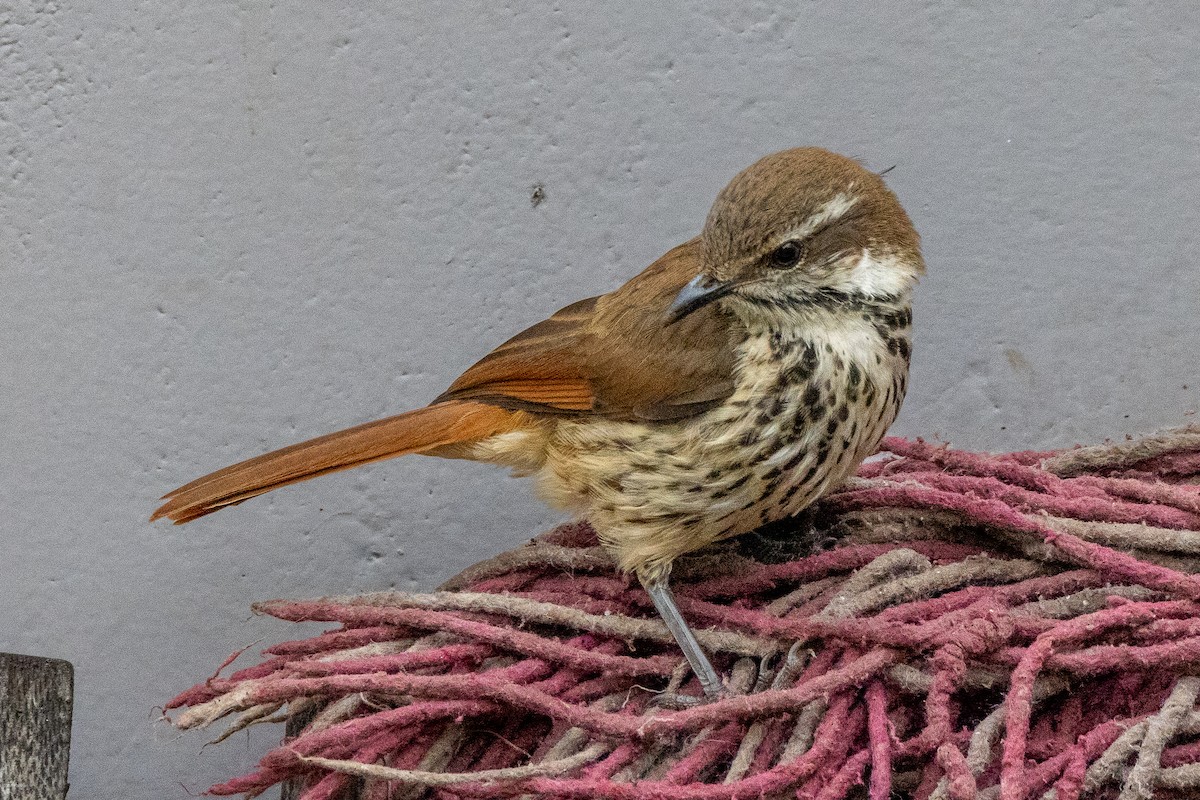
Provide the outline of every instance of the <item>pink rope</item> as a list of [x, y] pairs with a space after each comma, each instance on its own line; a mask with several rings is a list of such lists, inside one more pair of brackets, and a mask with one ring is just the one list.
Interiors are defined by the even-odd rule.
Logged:
[[871, 769], [869, 800], [888, 800], [891, 794], [892, 764], [892, 747], [890, 726], [887, 716], [887, 705], [888, 699], [886, 689], [882, 681], [876, 680], [869, 684], [865, 694], [868, 716], [869, 749]]
[[[262, 758], [256, 771], [212, 787], [213, 795], [258, 794], [287, 779], [304, 782], [303, 800], [333, 800], [357, 785], [356, 769], [417, 771], [366, 776], [360, 799], [520, 797], [643, 800], [755, 798], [788, 795], [815, 800], [839, 800], [863, 783], [869, 800], [897, 797], [967, 799], [998, 789], [1001, 800], [1033, 800], [1053, 788], [1061, 800], [1081, 797], [1087, 780], [1108, 780], [1114, 797], [1138, 749], [1120, 750], [1123, 732], [1158, 716], [1180, 677], [1200, 671], [1200, 580], [1187, 565], [1200, 563], [1200, 432], [1190, 428], [1150, 440], [1058, 453], [1026, 452], [992, 456], [888, 438], [888, 455], [863, 466], [860, 480], [825, 498], [819, 509], [836, 548], [770, 565], [736, 553], [679, 567], [675, 584], [681, 608], [724, 674], [750, 674], [754, 690], [683, 708], [657, 701], [670, 684], [684, 695], [700, 692], [673, 644], [656, 624], [647, 599], [637, 584], [615, 573], [586, 524], [562, 526], [532, 545], [472, 568], [453, 584], [469, 594], [271, 601], [256, 608], [286, 621], [325, 621], [340, 626], [314, 637], [273, 645], [264, 661], [220, 678], [219, 672], [168, 703], [187, 728], [233, 712], [252, 725], [279, 708], [326, 708], [320, 720]], [[1187, 780], [1180, 768], [1200, 764], [1200, 735], [1159, 723], [1162, 769], [1176, 769], [1171, 781]], [[436, 775], [463, 773], [453, 784], [438, 787]], [[1132, 540], [1133, 553], [1107, 545]]]

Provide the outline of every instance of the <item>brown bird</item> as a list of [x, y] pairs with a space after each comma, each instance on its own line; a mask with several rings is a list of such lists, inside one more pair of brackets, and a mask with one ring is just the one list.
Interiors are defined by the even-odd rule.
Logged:
[[675, 247], [622, 287], [608, 294], [576, 302], [505, 342], [469, 369], [427, 407], [307, 441], [230, 466], [174, 490], [153, 516], [181, 523], [289, 484], [355, 466], [411, 453], [498, 463], [535, 478], [541, 498], [588, 519], [623, 571], [637, 574], [710, 697], [720, 693], [722, 683], [678, 611], [667, 584], [672, 563], [678, 556], [797, 513], [852, 474], [875, 449], [900, 408], [905, 393], [910, 351], [911, 292], [924, 267], [917, 234], [901, 205], [877, 174], [844, 157], [816, 148], [800, 148], [769, 155], [736, 176], [719, 194], [698, 237]]

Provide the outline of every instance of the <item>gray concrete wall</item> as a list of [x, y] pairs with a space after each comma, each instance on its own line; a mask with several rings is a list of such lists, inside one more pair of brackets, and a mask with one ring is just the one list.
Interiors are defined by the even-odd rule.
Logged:
[[[554, 521], [522, 484], [482, 466], [415, 459], [373, 466], [279, 493], [180, 529], [145, 522], [159, 494], [200, 473], [263, 450], [426, 402], [489, 347], [569, 301], [612, 288], [698, 229], [715, 192], [740, 168], [773, 149], [811, 142], [896, 169], [888, 177], [923, 232], [930, 274], [919, 292], [913, 387], [896, 431], [991, 450], [1058, 446], [1184, 423], [1199, 404], [1200, 6], [1190, 3], [1020, 2], [584, 3], [360, 3], [0, 0], [0, 447], [1, 649], [68, 658], [78, 667], [72, 785], [78, 797], [179, 797], [251, 766], [267, 740], [241, 738], [201, 752], [202, 735], [178, 735], [156, 721], [155, 706], [206, 674], [234, 648], [298, 633], [247, 614], [254, 599], [433, 585], [468, 564], [520, 542]], [[541, 205], [529, 202], [533, 185], [545, 186]]]

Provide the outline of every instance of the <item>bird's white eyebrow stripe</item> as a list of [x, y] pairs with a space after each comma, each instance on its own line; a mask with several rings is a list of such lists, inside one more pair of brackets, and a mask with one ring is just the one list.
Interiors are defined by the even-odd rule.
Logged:
[[844, 217], [859, 201], [859, 197], [840, 192], [822, 206], [801, 225], [789, 231], [783, 239], [785, 241], [805, 239], [821, 228]]

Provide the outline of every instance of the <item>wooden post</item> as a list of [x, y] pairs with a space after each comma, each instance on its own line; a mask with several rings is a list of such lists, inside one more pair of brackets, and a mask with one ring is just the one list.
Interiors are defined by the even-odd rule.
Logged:
[[0, 799], [5, 800], [65, 800], [68, 786], [67, 782], [73, 696], [73, 666], [64, 660], [0, 653]]
[[[286, 723], [285, 740], [289, 740], [299, 735], [307, 724], [311, 721], [314, 715], [310, 714], [290, 714]], [[296, 800], [305, 788], [301, 779], [290, 779], [281, 786], [280, 800]]]

